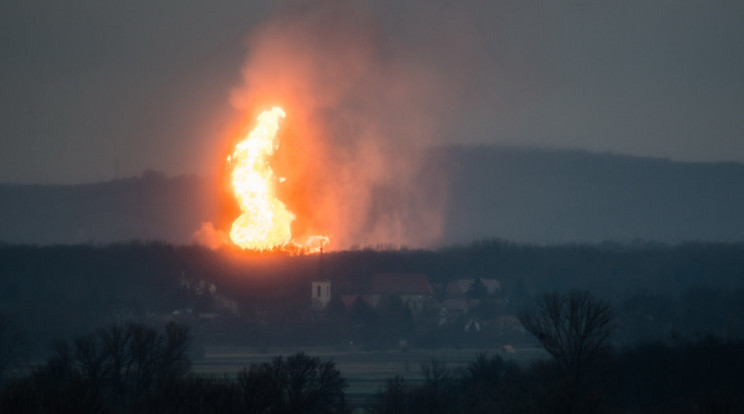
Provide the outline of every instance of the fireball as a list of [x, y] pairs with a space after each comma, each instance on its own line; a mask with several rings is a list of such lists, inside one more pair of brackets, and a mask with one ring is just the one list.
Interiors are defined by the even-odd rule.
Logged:
[[226, 158], [231, 169], [231, 180], [234, 193], [242, 214], [233, 222], [230, 232], [232, 242], [243, 249], [258, 250], [269, 250], [276, 249], [294, 252], [302, 251], [313, 252], [321, 251], [330, 239], [326, 236], [312, 236], [303, 241], [293, 240], [291, 226], [296, 217], [277, 196], [276, 191], [277, 182], [284, 182], [283, 178], [275, 176], [270, 164], [271, 155], [280, 147], [277, 135], [280, 120], [287, 116], [279, 106], [259, 114], [257, 125], [235, 147], [234, 151]]

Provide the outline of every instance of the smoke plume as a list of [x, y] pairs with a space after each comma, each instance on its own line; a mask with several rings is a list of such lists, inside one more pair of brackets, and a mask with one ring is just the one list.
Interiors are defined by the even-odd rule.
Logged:
[[442, 234], [446, 194], [443, 185], [421, 185], [438, 178], [421, 170], [423, 151], [433, 140], [457, 97], [455, 83], [443, 73], [435, 71], [411, 45], [399, 42], [388, 32], [392, 29], [378, 18], [378, 10], [361, 2], [335, 1], [301, 1], [286, 3], [270, 18], [249, 35], [247, 60], [242, 70], [243, 83], [234, 89], [230, 102], [250, 120], [273, 105], [281, 105], [288, 115], [279, 131], [281, 144], [271, 163], [277, 175], [286, 178], [278, 187], [279, 197], [297, 217], [293, 225], [293, 236], [299, 238], [313, 234], [328, 234], [331, 238], [331, 249], [341, 249], [356, 246], [426, 246], [437, 242]]

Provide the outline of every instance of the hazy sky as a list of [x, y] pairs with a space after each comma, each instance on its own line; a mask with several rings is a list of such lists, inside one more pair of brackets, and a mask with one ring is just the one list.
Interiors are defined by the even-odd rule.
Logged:
[[[695, 161], [744, 161], [744, 2], [671, 0], [585, 1], [457, 1], [391, 1], [358, 4], [377, 26], [378, 41], [387, 49], [431, 70], [446, 94], [440, 123], [432, 130], [430, 143], [486, 143], [584, 149]], [[231, 105], [231, 95], [241, 83], [241, 69], [251, 54], [249, 38], [254, 29], [280, 13], [313, 13], [318, 1], [291, 2], [263, 1], [63, 1], [3, 1], [0, 8], [0, 182], [73, 183], [112, 179], [118, 169], [120, 176], [136, 175], [149, 168], [172, 174], [215, 174], [216, 161], [226, 155], [226, 135], [248, 117]]]

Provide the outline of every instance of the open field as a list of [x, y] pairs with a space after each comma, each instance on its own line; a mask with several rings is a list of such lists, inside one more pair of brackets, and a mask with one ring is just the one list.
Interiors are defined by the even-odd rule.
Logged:
[[349, 383], [346, 393], [349, 400], [355, 402], [366, 400], [384, 386], [385, 380], [396, 375], [401, 375], [409, 382], [414, 383], [422, 380], [421, 365], [434, 359], [446, 363], [448, 368], [454, 371], [465, 368], [478, 352], [486, 352], [490, 355], [501, 355], [504, 359], [513, 360], [520, 364], [526, 364], [533, 360], [548, 357], [542, 348], [517, 348], [515, 353], [504, 353], [501, 348], [483, 349], [458, 349], [450, 348], [431, 350], [419, 349], [367, 351], [359, 348], [337, 349], [326, 347], [301, 348], [297, 347], [281, 347], [259, 350], [251, 347], [211, 346], [206, 348], [203, 357], [193, 360], [193, 369], [197, 372], [207, 374], [233, 374], [250, 364], [268, 362], [276, 355], [288, 356], [300, 352], [319, 357], [325, 360], [332, 359], [343, 376]]

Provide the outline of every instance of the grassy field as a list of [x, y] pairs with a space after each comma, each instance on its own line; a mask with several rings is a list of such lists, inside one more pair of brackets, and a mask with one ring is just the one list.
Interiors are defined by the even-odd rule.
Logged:
[[307, 348], [275, 348], [258, 350], [254, 348], [243, 347], [215, 346], [206, 348], [203, 357], [193, 360], [193, 367], [196, 372], [207, 374], [233, 374], [250, 364], [268, 362], [276, 355], [288, 356], [300, 352], [319, 357], [325, 360], [332, 359], [343, 376], [350, 384], [346, 390], [347, 398], [351, 401], [362, 401], [368, 399], [384, 386], [385, 380], [399, 374], [412, 384], [422, 380], [421, 365], [434, 359], [446, 363], [448, 368], [454, 371], [465, 368], [478, 352], [486, 352], [490, 355], [501, 355], [504, 359], [513, 360], [521, 364], [526, 364], [533, 360], [548, 357], [541, 348], [518, 348], [515, 353], [504, 353], [501, 348], [487, 349], [448, 349], [428, 350], [418, 349], [371, 351], [352, 348], [342, 350], [325, 347]]

